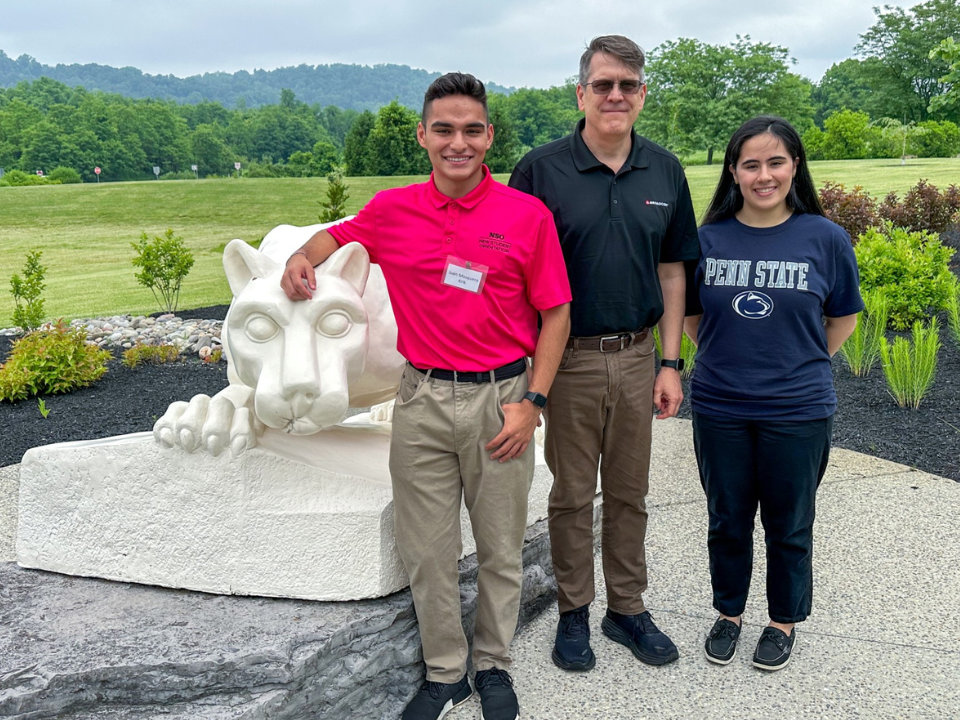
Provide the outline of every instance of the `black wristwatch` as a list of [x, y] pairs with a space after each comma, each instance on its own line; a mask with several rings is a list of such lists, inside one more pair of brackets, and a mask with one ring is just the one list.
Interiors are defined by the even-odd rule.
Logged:
[[539, 408], [542, 409], [547, 405], [547, 397], [540, 393], [530, 391], [525, 393], [524, 398], [525, 399], [530, 401]]
[[680, 358], [675, 360], [663, 359], [660, 362], [661, 367], [665, 367], [672, 368], [680, 372], [684, 369], [684, 359]]

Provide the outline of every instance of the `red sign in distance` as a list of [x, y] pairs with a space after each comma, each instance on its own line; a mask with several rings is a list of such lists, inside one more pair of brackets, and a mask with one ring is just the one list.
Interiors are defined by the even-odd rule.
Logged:
[[101, 168], [99, 167], [95, 167], [94, 170], [95, 174], [99, 175], [100, 173], [101, 175]]

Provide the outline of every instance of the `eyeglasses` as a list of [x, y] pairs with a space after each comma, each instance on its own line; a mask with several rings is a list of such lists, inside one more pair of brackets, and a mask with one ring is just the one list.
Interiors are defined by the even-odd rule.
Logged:
[[598, 95], [605, 96], [610, 94], [613, 90], [615, 86], [619, 88], [621, 94], [626, 95], [634, 95], [638, 93], [643, 85], [639, 80], [632, 79], [620, 80], [622, 81], [600, 80], [584, 83], [585, 86], [592, 86], [593, 92]]

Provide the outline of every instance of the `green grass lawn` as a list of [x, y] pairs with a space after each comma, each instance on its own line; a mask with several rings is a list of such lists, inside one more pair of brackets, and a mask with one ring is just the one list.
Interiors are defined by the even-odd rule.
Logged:
[[[221, 267], [219, 248], [234, 237], [253, 243], [278, 224], [308, 225], [316, 222], [326, 183], [322, 178], [296, 179], [240, 179], [68, 185], [0, 188], [0, 328], [12, 324], [13, 299], [9, 292], [9, 277], [22, 268], [27, 251], [43, 250], [42, 262], [47, 268], [45, 306], [46, 316], [71, 318], [127, 313], [147, 313], [159, 310], [149, 290], [136, 284], [131, 244], [145, 231], [152, 237], [172, 227], [194, 253], [195, 264], [182, 287], [180, 307], [189, 308], [230, 302], [231, 295]], [[903, 167], [898, 160], [816, 162], [810, 165], [817, 185], [829, 180], [851, 186], [859, 184], [878, 198], [893, 190], [902, 193], [922, 178], [941, 188], [960, 180], [960, 159], [911, 160]], [[348, 178], [351, 196], [347, 210], [355, 213], [378, 190], [424, 179], [394, 176], [390, 178]], [[687, 171], [696, 210], [701, 213], [709, 201], [721, 168], [714, 166], [691, 166]]]
[[[814, 182], [818, 188], [828, 181], [844, 184], [848, 189], [858, 185], [880, 201], [889, 191], [895, 191], [901, 196], [922, 178], [942, 190], [952, 184], [960, 184], [960, 158], [941, 159], [910, 159], [904, 166], [899, 159], [828, 161], [810, 162], [810, 168]], [[686, 168], [686, 172], [698, 217], [709, 203], [718, 180], [720, 169], [718, 165], [699, 165]]]

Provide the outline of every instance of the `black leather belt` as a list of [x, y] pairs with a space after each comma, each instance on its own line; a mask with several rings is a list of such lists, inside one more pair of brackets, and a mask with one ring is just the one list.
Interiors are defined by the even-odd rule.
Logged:
[[566, 344], [566, 348], [577, 348], [582, 350], [597, 351], [604, 353], [618, 352], [644, 340], [647, 336], [648, 328], [642, 328], [638, 331], [600, 336], [582, 337], [570, 337]]
[[[475, 371], [463, 372], [440, 369], [433, 369], [430, 375], [433, 379], [466, 383], [484, 383], [491, 382], [490, 371]], [[522, 358], [494, 370], [495, 382], [519, 376], [527, 370], [526, 358]], [[425, 375], [429, 370], [418, 368], [410, 364], [412, 368]]]

